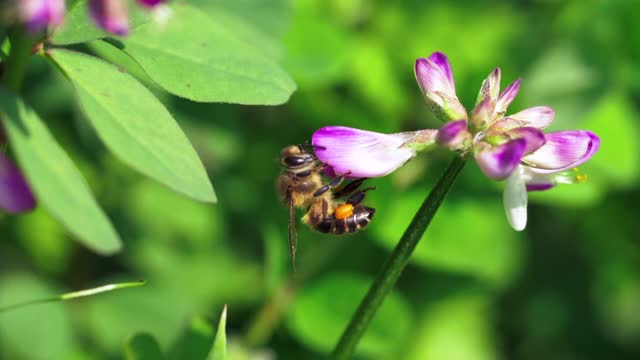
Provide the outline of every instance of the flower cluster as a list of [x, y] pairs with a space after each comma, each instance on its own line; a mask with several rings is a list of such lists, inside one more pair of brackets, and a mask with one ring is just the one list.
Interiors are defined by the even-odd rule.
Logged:
[[[25, 24], [28, 30], [33, 33], [40, 31], [50, 26], [58, 26], [62, 21], [66, 11], [65, 0], [19, 0], [17, 3], [17, 10], [19, 21]], [[116, 35], [126, 35], [129, 30], [129, 22], [127, 9], [124, 0], [89, 0], [89, 13], [96, 23], [106, 31]], [[138, 0], [138, 3], [148, 9], [160, 9], [165, 0]]]
[[544, 129], [553, 121], [555, 113], [550, 107], [540, 106], [529, 108], [507, 116], [507, 110], [519, 91], [520, 79], [516, 80], [500, 92], [501, 70], [497, 68], [491, 72], [481, 87], [475, 107], [469, 115], [456, 96], [452, 68], [445, 54], [437, 52], [426, 58], [417, 59], [415, 66], [415, 75], [426, 101], [445, 123], [439, 130], [432, 129], [394, 134], [383, 134], [351, 128], [333, 126], [322, 128], [315, 132], [312, 139], [318, 158], [328, 165], [328, 174], [348, 174], [352, 177], [377, 177], [387, 175], [403, 165], [419, 151], [439, 145], [465, 156], [473, 156], [484, 174], [493, 180], [506, 180], [503, 199], [508, 220], [512, 227], [519, 231], [525, 228], [527, 220], [527, 191], [547, 190], [559, 183], [575, 183], [584, 181], [586, 176], [577, 172], [577, 167], [591, 158], [599, 148], [600, 140], [594, 133], [582, 130], [573, 130], [544, 133]]

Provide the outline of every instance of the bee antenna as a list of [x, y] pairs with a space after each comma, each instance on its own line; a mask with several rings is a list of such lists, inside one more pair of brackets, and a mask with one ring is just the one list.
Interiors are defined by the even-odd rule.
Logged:
[[326, 150], [326, 147], [312, 144], [309, 140], [307, 140], [303, 143], [298, 145], [298, 146], [302, 152], [305, 149], [310, 149], [315, 150], [317, 149], [322, 150]]

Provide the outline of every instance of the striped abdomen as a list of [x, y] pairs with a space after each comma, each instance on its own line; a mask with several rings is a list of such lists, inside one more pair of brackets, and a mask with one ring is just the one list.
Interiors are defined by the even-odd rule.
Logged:
[[357, 206], [354, 211], [353, 215], [347, 217], [342, 219], [338, 219], [332, 216], [321, 219], [317, 222], [313, 223], [313, 227], [317, 230], [324, 233], [330, 233], [338, 235], [348, 233], [354, 233], [366, 227], [371, 220], [375, 212], [375, 209], [363, 206]]

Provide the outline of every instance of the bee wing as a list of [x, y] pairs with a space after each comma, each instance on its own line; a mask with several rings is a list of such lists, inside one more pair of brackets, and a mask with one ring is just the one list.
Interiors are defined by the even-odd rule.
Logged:
[[291, 260], [292, 266], [293, 271], [295, 272], [296, 249], [297, 245], [296, 223], [295, 220], [295, 211], [293, 198], [290, 189], [287, 192], [287, 198], [289, 214], [288, 223], [288, 232], [290, 251]]

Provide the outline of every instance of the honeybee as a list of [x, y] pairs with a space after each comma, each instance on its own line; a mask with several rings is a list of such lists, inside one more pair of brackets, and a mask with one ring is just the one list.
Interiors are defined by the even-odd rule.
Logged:
[[[361, 205], [367, 191], [376, 189], [372, 187], [358, 190], [366, 179], [357, 179], [339, 188], [348, 174], [340, 175], [325, 184], [322, 177], [322, 170], [327, 166], [319, 161], [315, 155], [305, 149], [312, 145], [309, 144], [287, 146], [281, 152], [281, 164], [283, 168], [282, 172], [278, 179], [278, 188], [284, 200], [288, 205], [289, 215], [288, 227], [289, 231], [289, 242], [292, 265], [295, 271], [295, 260], [297, 240], [295, 228], [295, 212], [297, 207], [306, 211], [301, 221], [319, 232], [336, 234], [337, 235], [356, 232], [366, 227], [375, 213], [375, 209]], [[335, 199], [348, 196], [344, 202]]]

